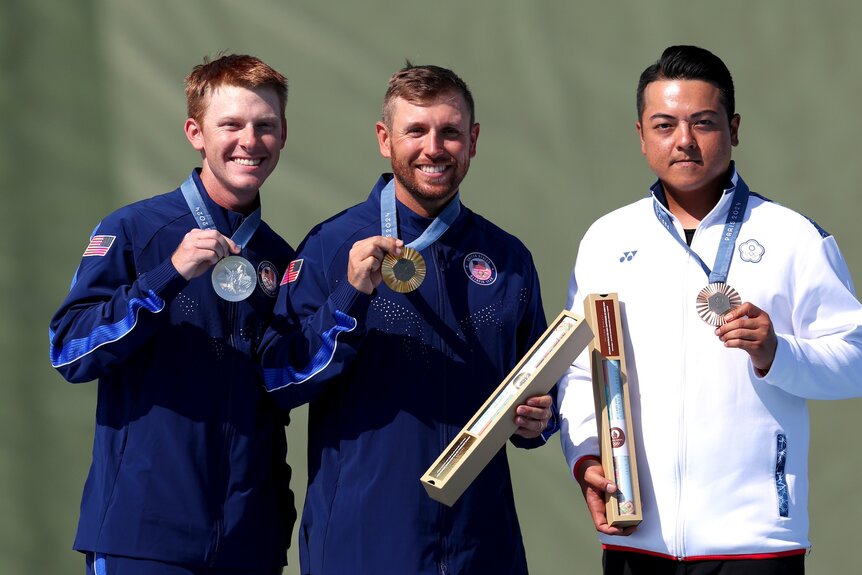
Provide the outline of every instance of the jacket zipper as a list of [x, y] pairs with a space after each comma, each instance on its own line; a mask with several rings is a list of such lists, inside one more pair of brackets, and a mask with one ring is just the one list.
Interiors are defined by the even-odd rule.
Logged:
[[[686, 418], [686, 395], [687, 387], [686, 382], [688, 371], [688, 355], [683, 352], [681, 380], [681, 387], [679, 391], [679, 410], [677, 460], [676, 478], [677, 482], [676, 494], [677, 498], [677, 514], [673, 553], [679, 560], [683, 560], [685, 556], [685, 533], [686, 525], [684, 504], [685, 496], [685, 471], [687, 462], [686, 451], [687, 447]], [[682, 301], [683, 313], [683, 320], [682, 341], [685, 341], [690, 328], [688, 311], [689, 306], [685, 299], [685, 295], [688, 290], [683, 289]], [[687, 252], [686, 263], [686, 270], [694, 258]], [[683, 287], [687, 287], [690, 274], [686, 271]]]
[[[448, 561], [448, 542], [446, 534], [449, 528], [450, 515], [449, 508], [442, 504], [438, 504], [439, 535], [440, 553], [438, 564], [439, 575], [445, 575], [449, 574]], [[434, 269], [434, 275], [437, 286], [437, 311], [439, 316], [443, 317], [445, 302], [445, 294], [440, 251], [439, 247], [435, 244], [430, 247]], [[439, 437], [441, 454], [448, 445], [448, 426], [443, 423]], [[444, 370], [440, 378], [443, 383], [442, 404], [444, 412], [448, 404], [447, 397], [447, 378]], [[435, 335], [439, 340], [440, 348], [444, 356], [448, 356], [449, 351], [444, 340]], [[445, 371], [446, 362], [444, 361], [439, 363]]]
[[[225, 392], [225, 421], [223, 429], [222, 460], [222, 484], [226, 492], [228, 488], [229, 478], [230, 439], [231, 437], [230, 416], [233, 386], [229, 384]], [[237, 321], [238, 303], [225, 301], [226, 309], [225, 316], [227, 320], [228, 346], [234, 349], [238, 349], [237, 344], [239, 340], [237, 336]], [[215, 542], [213, 546], [209, 565], [214, 565], [217, 560], [224, 531], [225, 499], [221, 501], [220, 515], [215, 521]]]

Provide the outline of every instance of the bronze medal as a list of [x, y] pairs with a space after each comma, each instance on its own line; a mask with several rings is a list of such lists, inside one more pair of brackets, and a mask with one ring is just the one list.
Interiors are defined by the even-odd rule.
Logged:
[[426, 274], [426, 265], [424, 259], [419, 252], [409, 247], [405, 247], [400, 257], [396, 258], [389, 254], [385, 254], [381, 267], [381, 272], [384, 283], [395, 292], [402, 293], [412, 292], [420, 286]]
[[740, 296], [734, 288], [725, 283], [720, 282], [716, 282], [708, 285], [699, 292], [696, 305], [698, 314], [705, 323], [718, 327], [724, 324], [724, 315], [741, 305], [742, 301]]

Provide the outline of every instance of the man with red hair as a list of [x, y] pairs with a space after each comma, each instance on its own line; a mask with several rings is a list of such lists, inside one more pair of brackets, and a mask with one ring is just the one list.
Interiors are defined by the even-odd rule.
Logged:
[[88, 574], [130, 575], [281, 574], [295, 514], [290, 490], [284, 429], [287, 418], [276, 409], [263, 390], [256, 365], [256, 347], [271, 318], [277, 289], [274, 281], [295, 255], [291, 247], [261, 220], [260, 187], [275, 168], [286, 139], [287, 78], [257, 58], [244, 55], [226, 55], [196, 66], [186, 80], [188, 115], [184, 131], [193, 148], [200, 152], [202, 165], [176, 190], [120, 208], [98, 224], [84, 253], [68, 296], [50, 323], [50, 353], [53, 366], [71, 383], [99, 380], [93, 460], [83, 496], [75, 548], [85, 554]]

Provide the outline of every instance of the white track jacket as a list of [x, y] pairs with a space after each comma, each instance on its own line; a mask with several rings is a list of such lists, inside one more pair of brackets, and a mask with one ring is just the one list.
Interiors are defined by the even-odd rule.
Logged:
[[[681, 559], [776, 556], [809, 549], [807, 512], [809, 424], [807, 400], [862, 397], [862, 307], [854, 294], [851, 277], [834, 239], [805, 217], [752, 193], [735, 247], [727, 281], [743, 298], [769, 313], [779, 342], [773, 365], [765, 377], [757, 376], [745, 351], [726, 348], [696, 311], [696, 295], [708, 282], [704, 270], [659, 221], [654, 210], [659, 183], [650, 196], [596, 220], [582, 239], [569, 288], [568, 307], [581, 315], [587, 294], [617, 292], [620, 302], [644, 520], [631, 537], [599, 536], [605, 548], [639, 551]], [[559, 391], [563, 450], [571, 471], [582, 458], [599, 454], [587, 353], [583, 353], [560, 382]], [[690, 246], [709, 267], [713, 265], [738, 176], [735, 171], [721, 200], [697, 228]], [[680, 223], [661, 206], [682, 238]]]

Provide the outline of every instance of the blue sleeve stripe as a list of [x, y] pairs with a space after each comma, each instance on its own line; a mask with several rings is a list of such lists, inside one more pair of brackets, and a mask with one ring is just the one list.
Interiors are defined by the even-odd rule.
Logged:
[[305, 369], [297, 371], [291, 364], [278, 368], [264, 368], [264, 386], [269, 393], [294, 384], [300, 384], [312, 378], [325, 369], [333, 360], [337, 346], [337, 339], [340, 333], [353, 331], [357, 325], [357, 320], [336, 309], [334, 313], [336, 324], [321, 335], [321, 346]]
[[125, 317], [112, 324], [98, 326], [86, 337], [72, 340], [62, 347], [53, 344], [53, 332], [48, 331], [52, 341], [51, 350], [51, 362], [53, 367], [57, 368], [74, 362], [91, 353], [102, 346], [116, 341], [124, 337], [133, 330], [137, 322], [139, 309], [144, 309], [156, 314], [165, 308], [165, 302], [153, 292], [149, 290], [147, 298], [131, 298], [128, 303], [128, 311]]
[[561, 418], [558, 411], [556, 392], [552, 396], [554, 400], [552, 404], [552, 415], [545, 430], [541, 434], [540, 436], [545, 443], [560, 429], [560, 422]]

